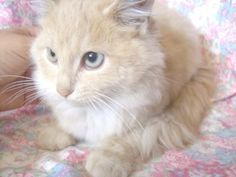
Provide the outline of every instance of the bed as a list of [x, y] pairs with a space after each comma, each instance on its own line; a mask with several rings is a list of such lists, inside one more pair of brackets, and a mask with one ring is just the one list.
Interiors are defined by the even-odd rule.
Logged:
[[[133, 177], [160, 177], [164, 176], [177, 177], [236, 177], [236, 88], [236, 0], [162, 0], [162, 3], [166, 3], [170, 6], [189, 18], [211, 44], [211, 49], [217, 56], [214, 62], [217, 68], [218, 92], [214, 100], [213, 108], [209, 115], [205, 120], [201, 130], [202, 137], [197, 142], [187, 149], [180, 151], [168, 151], [162, 157], [155, 159], [134, 174]], [[46, 176], [55, 177], [88, 177], [84, 168], [84, 163], [89, 152], [89, 148], [84, 145], [73, 146], [57, 152], [49, 152], [38, 149], [34, 143], [36, 134], [35, 129], [36, 125], [40, 122], [47, 122], [50, 114], [45, 106], [40, 105], [29, 105], [19, 109], [0, 113], [0, 177], [42, 177]], [[0, 0], [0, 28], [6, 28], [12, 26], [34, 25], [37, 14], [37, 5], [35, 5], [36, 0]]]

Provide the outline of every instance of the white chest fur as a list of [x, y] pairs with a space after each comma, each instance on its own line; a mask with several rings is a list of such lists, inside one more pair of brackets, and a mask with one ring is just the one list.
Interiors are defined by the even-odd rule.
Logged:
[[67, 102], [63, 102], [54, 107], [54, 112], [58, 120], [61, 127], [67, 132], [71, 134], [78, 139], [82, 139], [91, 144], [93, 144], [107, 136], [117, 133], [121, 132], [121, 125], [122, 123], [120, 118], [121, 116], [121, 109], [116, 108], [112, 107], [101, 107], [96, 109], [94, 108], [82, 108], [76, 105], [71, 104]]

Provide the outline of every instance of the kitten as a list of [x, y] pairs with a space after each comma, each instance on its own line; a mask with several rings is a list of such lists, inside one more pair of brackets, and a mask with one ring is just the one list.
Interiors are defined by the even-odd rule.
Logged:
[[194, 28], [189, 21], [172, 10], [152, 0], [57, 0], [53, 1], [48, 0], [47, 10], [40, 21], [42, 29], [32, 46], [32, 54], [36, 67], [34, 74], [34, 79], [39, 93], [52, 109], [56, 121], [46, 127], [42, 128], [39, 137], [38, 144], [44, 148], [51, 150], [57, 150], [73, 144], [78, 140], [94, 145], [94, 149], [89, 156], [86, 163], [86, 168], [93, 177], [128, 177], [135, 168], [135, 164], [140, 164], [153, 157], [161, 155], [165, 150], [183, 148], [192, 143], [197, 137], [201, 123], [211, 104], [211, 99], [215, 90], [214, 71], [211, 62], [212, 58], [207, 51], [203, 52], [199, 33]]

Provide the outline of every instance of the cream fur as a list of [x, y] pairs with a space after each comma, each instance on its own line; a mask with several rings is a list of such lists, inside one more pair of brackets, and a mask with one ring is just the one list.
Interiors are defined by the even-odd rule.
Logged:
[[[136, 163], [140, 164], [154, 156], [158, 156], [168, 149], [184, 148], [195, 140], [199, 133], [201, 123], [210, 107], [215, 88], [214, 75], [214, 70], [211, 63], [213, 56], [209, 53], [207, 48], [203, 48], [199, 34], [187, 20], [172, 10], [152, 0], [136, 0], [132, 1], [118, 0], [100, 0], [96, 1], [88, 0], [59, 0], [52, 3], [40, 23], [42, 30], [32, 46], [32, 53], [36, 67], [34, 78], [40, 95], [50, 106], [61, 129], [68, 133], [68, 139], [62, 132], [62, 138], [57, 138], [54, 144], [46, 139], [55, 135], [55, 129], [49, 129], [42, 128], [39, 143], [48, 149], [65, 148], [72, 136], [79, 140], [83, 140], [96, 147], [87, 160], [86, 169], [95, 177], [126, 177], [130, 175]], [[91, 71], [80, 68], [81, 57], [88, 51], [102, 52], [105, 56], [105, 61], [101, 68]], [[50, 47], [56, 52], [58, 59], [58, 64], [51, 64], [45, 55], [45, 47]], [[57, 90], [72, 90], [71, 94], [66, 98], [57, 93]]]

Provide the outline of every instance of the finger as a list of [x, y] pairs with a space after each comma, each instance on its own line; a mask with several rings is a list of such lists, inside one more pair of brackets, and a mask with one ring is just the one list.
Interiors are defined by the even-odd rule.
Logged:
[[31, 36], [33, 37], [37, 35], [39, 31], [39, 28], [37, 27], [14, 27], [16, 28], [11, 28], [7, 30], [10, 32], [12, 32], [16, 34]]
[[[15, 91], [11, 91], [9, 92], [5, 92], [0, 95], [0, 100], [2, 104], [0, 104], [0, 111], [4, 111], [13, 109], [18, 108], [22, 106], [23, 106], [25, 97], [23, 96], [25, 95], [22, 95], [13, 100], [10, 100], [8, 99], [15, 95]], [[1, 87], [0, 89], [1, 91]]]
[[[7, 60], [3, 60], [0, 62], [2, 66], [5, 65], [3, 66], [5, 67], [1, 67], [0, 75], [22, 75], [26, 72], [28, 68], [31, 64], [30, 55], [30, 46], [32, 42], [33, 38], [31, 37], [14, 34], [14, 38], [19, 42], [12, 44], [8, 44], [13, 46], [10, 50], [6, 50], [4, 54], [8, 56]], [[15, 80], [17, 78], [11, 77], [7, 78], [4, 78], [4, 80], [0, 82], [0, 86], [1, 85], [4, 83], [8, 83]]]
[[[0, 99], [1, 103], [3, 103], [4, 104], [0, 104], [0, 111], [5, 111], [13, 109], [19, 108], [27, 104], [36, 104], [40, 102], [40, 100], [35, 98], [36, 93], [34, 92], [30, 92], [25, 91], [25, 93], [20, 90], [23, 90], [28, 88], [23, 88], [21, 89], [15, 90], [2, 93], [1, 92]], [[1, 88], [0, 86], [0, 91], [2, 91]]]

